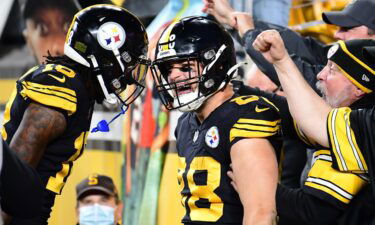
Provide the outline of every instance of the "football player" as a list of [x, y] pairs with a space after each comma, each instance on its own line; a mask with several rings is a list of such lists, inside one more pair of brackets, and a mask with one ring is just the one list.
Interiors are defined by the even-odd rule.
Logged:
[[[148, 39], [144, 27], [136, 16], [124, 9], [113, 5], [95, 5], [82, 10], [75, 15], [67, 34], [64, 50], [64, 57], [47, 57], [47, 64], [36, 66], [30, 70], [17, 81], [16, 87], [7, 104], [4, 115], [4, 128], [2, 132], [2, 137], [21, 158], [37, 169], [45, 188], [44, 193], [42, 213], [33, 219], [25, 221], [15, 217], [10, 224], [46, 224], [50, 214], [56, 194], [60, 194], [72, 168], [73, 163], [83, 152], [90, 126], [94, 103], [104, 103], [117, 104], [121, 106], [121, 114], [139, 95], [144, 87], [144, 80], [149, 62], [146, 57], [148, 44]], [[107, 124], [101, 124], [96, 130], [105, 130]]]
[[[231, 37], [220, 24], [203, 17], [187, 17], [173, 23], [166, 28], [160, 38], [155, 53], [155, 60], [151, 67], [157, 90], [164, 105], [168, 110], [177, 109], [185, 113], [179, 118], [175, 133], [177, 140], [177, 148], [179, 159], [178, 180], [181, 190], [181, 201], [187, 211], [181, 221], [185, 224], [273, 224], [276, 218], [275, 201], [275, 194], [278, 174], [275, 150], [279, 150], [280, 144], [278, 134], [280, 127], [280, 120], [277, 108], [268, 99], [257, 96], [236, 96], [229, 82], [236, 75], [239, 64], [236, 64], [234, 47]], [[234, 190], [226, 173], [232, 168], [238, 177], [238, 193]]]

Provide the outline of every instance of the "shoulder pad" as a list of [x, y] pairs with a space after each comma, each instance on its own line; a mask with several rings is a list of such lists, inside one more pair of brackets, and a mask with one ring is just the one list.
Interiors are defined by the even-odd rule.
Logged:
[[19, 79], [18, 83], [22, 86], [20, 94], [25, 98], [27, 97], [41, 104], [58, 108], [68, 111], [68, 115], [72, 114], [76, 111], [76, 107], [77, 99], [75, 90], [71, 88], [70, 82], [68, 80], [75, 77], [75, 72], [67, 67], [60, 65], [52, 64], [40, 65], [42, 66], [35, 67], [28, 71], [24, 76]]
[[266, 99], [265, 98], [253, 95], [247, 96], [241, 96], [233, 99], [230, 101], [238, 105], [237, 109], [238, 113], [236, 117], [236, 120], [232, 127], [230, 131], [230, 141], [232, 141], [236, 138], [256, 138], [267, 137], [277, 135], [280, 131], [281, 118], [277, 112], [278, 110], [274, 104]]

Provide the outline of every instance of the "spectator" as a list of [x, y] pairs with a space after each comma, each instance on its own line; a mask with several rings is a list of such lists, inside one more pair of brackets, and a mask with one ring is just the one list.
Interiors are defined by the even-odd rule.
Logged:
[[[293, 31], [287, 28], [270, 24], [260, 21], [254, 20], [249, 14], [236, 12], [231, 8], [226, 0], [204, 0], [206, 3], [204, 10], [214, 16], [217, 20], [238, 30], [248, 53], [261, 71], [266, 75], [279, 87], [279, 83], [274, 67], [266, 61], [259, 52], [258, 52], [251, 46], [258, 34], [265, 30], [272, 29], [278, 30], [285, 43], [286, 48], [291, 57], [309, 84], [315, 88], [316, 76], [327, 63], [327, 47], [319, 42], [309, 37], [302, 37]], [[375, 20], [375, 15], [373, 12], [375, 9], [375, 2], [371, 0], [355, 0], [342, 11], [338, 12], [327, 12], [323, 13], [323, 18], [325, 22], [336, 25], [340, 28], [334, 36], [340, 40], [349, 40], [357, 38], [366, 39], [371, 39], [375, 38], [375, 23], [371, 22]]]
[[[372, 147], [371, 141], [366, 140], [367, 137], [356, 139], [348, 128], [349, 111], [353, 110], [354, 118], [363, 117], [362, 110], [370, 114], [374, 105], [374, 97], [375, 83], [373, 66], [363, 57], [362, 50], [363, 46], [375, 46], [375, 40], [353, 40], [345, 42], [340, 41], [331, 47], [328, 53], [328, 64], [318, 76], [325, 102], [308, 86], [286, 51], [281, 38], [276, 30], [262, 32], [254, 43], [254, 48], [259, 50], [266, 59], [274, 65], [288, 100], [288, 104], [293, 117], [310, 140], [314, 140], [329, 148], [331, 152], [324, 152], [324, 159], [330, 161], [332, 166], [342, 170], [362, 171], [367, 170], [373, 171], [373, 168], [369, 169], [359, 148], [366, 151]], [[373, 205], [374, 199], [366, 189], [357, 194], [339, 222], [345, 224], [357, 224], [372, 223], [374, 209]], [[342, 156], [348, 156], [357, 155], [356, 159], [345, 165]], [[347, 107], [340, 110], [333, 110], [327, 118], [332, 107]], [[317, 185], [324, 184], [316, 179], [309, 181]], [[345, 185], [354, 184], [345, 179]], [[327, 129], [330, 136], [330, 143], [327, 135]], [[372, 205], [372, 207], [363, 207], [363, 205]], [[327, 170], [338, 171], [328, 167]], [[369, 218], [363, 215], [373, 215]], [[354, 174], [339, 172], [348, 175]], [[359, 126], [353, 123], [353, 127]]]
[[76, 186], [77, 202], [76, 210], [77, 212], [78, 224], [83, 225], [96, 225], [103, 224], [110, 225], [121, 224], [122, 216], [122, 211], [123, 205], [119, 198], [117, 189], [114, 184], [112, 179], [108, 176], [96, 174], [92, 174], [83, 180]]

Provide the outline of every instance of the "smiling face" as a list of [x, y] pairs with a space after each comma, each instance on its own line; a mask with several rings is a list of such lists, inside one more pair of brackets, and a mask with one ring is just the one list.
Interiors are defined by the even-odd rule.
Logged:
[[170, 64], [168, 68], [168, 81], [171, 85], [177, 87], [173, 91], [173, 97], [185, 95], [197, 91], [198, 86], [199, 76], [203, 68], [201, 64], [196, 61], [183, 61], [185, 62], [174, 63]]

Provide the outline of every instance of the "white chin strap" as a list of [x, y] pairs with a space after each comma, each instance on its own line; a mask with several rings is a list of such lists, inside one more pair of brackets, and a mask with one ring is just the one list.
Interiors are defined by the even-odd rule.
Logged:
[[[117, 98], [114, 94], [109, 94], [109, 93], [105, 85], [103, 78], [101, 74], [98, 74], [97, 77], [97, 79], [100, 85], [102, 90], [105, 97], [105, 101], [110, 104], [116, 104], [118, 103], [118, 99]], [[96, 60], [95, 56], [92, 55], [90, 58], [92, 62], [94, 68], [97, 68], [98, 66], [97, 60]]]

